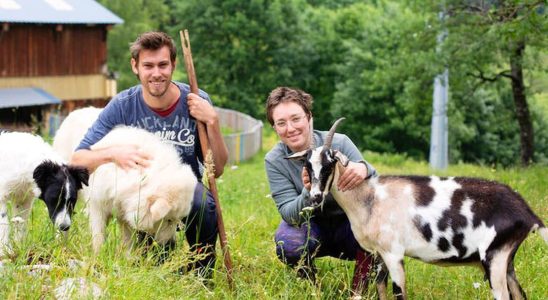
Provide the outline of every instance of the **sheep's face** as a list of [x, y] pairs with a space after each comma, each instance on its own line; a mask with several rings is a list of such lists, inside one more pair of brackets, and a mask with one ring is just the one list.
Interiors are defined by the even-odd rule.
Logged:
[[325, 198], [325, 197], [329, 192], [333, 183], [334, 173], [337, 161], [337, 151], [323, 147], [318, 147], [316, 148], [298, 152], [286, 158], [288, 159], [295, 160], [299, 160], [303, 162], [309, 176], [311, 184], [310, 195], [310, 200], [313, 206], [317, 206], [321, 205]]
[[87, 185], [89, 174], [85, 168], [62, 165], [49, 161], [45, 161], [34, 169], [33, 177], [40, 191], [39, 198], [43, 200], [47, 207], [50, 219], [59, 230], [64, 231], [68, 230], [71, 225], [71, 218], [77, 199], [77, 191], [81, 189], [83, 184]]
[[160, 244], [164, 244], [174, 238], [178, 222], [183, 218], [183, 214], [177, 202], [162, 193], [158, 193], [147, 197], [146, 211], [143, 212], [138, 210], [133, 211], [125, 217], [128, 218], [130, 226], [153, 237]]
[[170, 211], [164, 218], [158, 219], [154, 222], [151, 234], [153, 234], [154, 238], [160, 244], [166, 244], [169, 240], [173, 240], [175, 236], [178, 222], [181, 222], [182, 216], [174, 211]]
[[195, 188], [197, 181], [189, 169], [188, 171], [184, 170], [171, 171], [169, 178], [163, 178], [159, 185], [152, 188], [153, 192], [147, 197], [148, 209], [146, 216], [147, 220], [140, 224], [142, 230], [147, 232], [154, 237], [158, 243], [163, 244], [174, 238], [178, 223], [189, 214], [194, 193]]

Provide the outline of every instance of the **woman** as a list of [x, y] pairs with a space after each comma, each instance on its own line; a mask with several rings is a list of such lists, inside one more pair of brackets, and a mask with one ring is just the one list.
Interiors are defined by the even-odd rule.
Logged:
[[[271, 92], [266, 103], [267, 118], [281, 140], [265, 155], [265, 165], [272, 195], [282, 219], [275, 236], [277, 254], [281, 261], [296, 268], [299, 276], [315, 280], [315, 269], [313, 263], [315, 257], [329, 256], [349, 260], [357, 260], [352, 287], [355, 292], [366, 286], [367, 273], [371, 265], [371, 257], [360, 248], [351, 230], [348, 218], [329, 193], [322, 208], [313, 209], [311, 214], [303, 213], [303, 208], [309, 206], [310, 181], [300, 162], [284, 159], [291, 154], [307, 149], [312, 145], [322, 145], [327, 132], [311, 130], [311, 117], [312, 96], [300, 90], [286, 87], [278, 87]], [[364, 180], [376, 175], [375, 169], [365, 161], [357, 148], [347, 136], [336, 133], [333, 139], [332, 148], [342, 152], [350, 159], [350, 163], [336, 184], [340, 190], [351, 190]]]

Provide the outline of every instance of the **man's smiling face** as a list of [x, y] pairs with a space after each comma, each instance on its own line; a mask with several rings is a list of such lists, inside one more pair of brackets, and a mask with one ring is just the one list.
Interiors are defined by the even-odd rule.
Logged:
[[139, 55], [139, 60], [138, 62], [132, 59], [131, 63], [133, 72], [137, 75], [142, 85], [144, 93], [154, 97], [160, 98], [165, 95], [171, 82], [174, 69], [174, 63], [171, 62], [169, 48], [165, 46], [157, 50], [142, 50]]

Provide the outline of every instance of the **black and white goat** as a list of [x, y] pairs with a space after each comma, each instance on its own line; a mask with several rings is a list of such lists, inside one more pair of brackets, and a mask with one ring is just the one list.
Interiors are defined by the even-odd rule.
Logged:
[[379, 298], [386, 299], [387, 270], [392, 279], [394, 294], [398, 299], [406, 299], [405, 280], [403, 261], [404, 256], [416, 258], [429, 263], [440, 264], [472, 263], [482, 267], [489, 282], [495, 299], [524, 299], [525, 295], [515, 275], [513, 263], [514, 256], [520, 245], [531, 231], [538, 229], [546, 242], [548, 242], [548, 231], [541, 221], [532, 211], [520, 195], [507, 186], [496, 182], [473, 178], [459, 177], [442, 178], [434, 176], [381, 176], [364, 181], [359, 187], [343, 192], [338, 190], [336, 182], [348, 163], [348, 157], [330, 147], [336, 128], [342, 117], [332, 127], [323, 146], [296, 153], [287, 158], [302, 160], [311, 180], [310, 200], [317, 206], [321, 204], [329, 191], [348, 216], [354, 234], [361, 247], [369, 251], [378, 253], [382, 259], [379, 263], [380, 271], [376, 281]]
[[16, 241], [22, 239], [26, 229], [26, 222], [31, 211], [34, 198], [39, 198], [45, 202], [51, 220], [58, 229], [65, 231], [71, 227], [71, 217], [77, 198], [77, 191], [82, 188], [83, 183], [87, 185], [89, 175], [86, 169], [67, 165], [41, 137], [27, 133], [15, 132], [3, 132], [0, 137], [0, 256], [5, 254], [9, 247], [9, 232], [8, 203], [11, 199], [12, 207], [12, 222], [17, 224], [14, 229], [14, 237]]

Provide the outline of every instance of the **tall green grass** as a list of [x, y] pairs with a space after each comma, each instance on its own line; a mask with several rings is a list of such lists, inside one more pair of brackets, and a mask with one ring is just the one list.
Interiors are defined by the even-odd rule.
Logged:
[[[225, 169], [225, 173], [217, 182], [234, 270], [235, 290], [229, 289], [222, 260], [217, 262], [213, 284], [207, 284], [194, 274], [178, 275], [174, 271], [191, 260], [183, 232], [178, 233], [178, 246], [167, 263], [157, 266], [153, 257], [140, 254], [136, 249], [128, 255], [121, 245], [119, 232], [115, 221], [111, 222], [107, 241], [98, 257], [92, 255], [87, 219], [80, 204], [68, 237], [57, 236], [48, 219], [46, 209], [41, 201], [36, 201], [29, 223], [29, 237], [16, 247], [15, 254], [4, 262], [0, 268], [0, 299], [54, 299], [54, 288], [64, 279], [82, 277], [97, 284], [107, 293], [105, 298], [113, 299], [342, 299], [351, 297], [350, 288], [354, 263], [330, 258], [316, 259], [319, 271], [316, 285], [296, 277], [294, 271], [284, 266], [275, 256], [274, 233], [281, 219], [271, 198], [263, 164], [264, 153], [277, 141], [271, 131], [265, 131], [263, 151], [249, 161]], [[432, 171], [425, 162], [412, 161], [403, 156], [378, 154], [366, 152], [365, 156], [381, 174], [435, 174], [445, 176], [468, 176], [488, 178], [505, 183], [523, 195], [535, 212], [546, 222], [548, 215], [548, 167], [533, 166], [527, 169], [500, 169], [462, 164], [451, 166], [444, 172]], [[460, 267], [444, 268], [406, 259], [407, 285], [410, 299], [491, 299], [489, 287], [480, 270], [472, 267]], [[530, 299], [548, 299], [548, 247], [537, 234], [533, 234], [524, 242], [515, 259], [517, 275]], [[29, 272], [27, 265], [45, 263], [53, 266], [50, 271]], [[78, 260], [81, 266], [73, 267], [73, 260]], [[372, 290], [365, 298], [374, 297]]]

